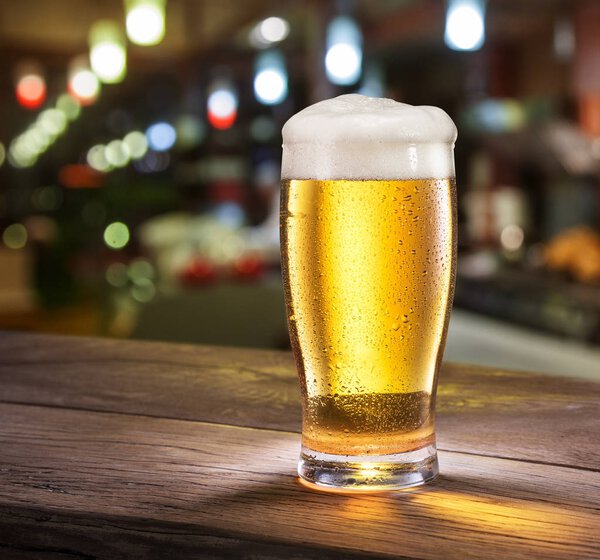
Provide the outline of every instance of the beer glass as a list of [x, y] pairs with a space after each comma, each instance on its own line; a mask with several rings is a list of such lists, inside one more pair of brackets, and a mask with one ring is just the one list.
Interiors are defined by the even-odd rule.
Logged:
[[437, 377], [443, 352], [454, 288], [456, 253], [456, 195], [453, 152], [457, 129], [446, 113], [436, 107], [414, 107], [386, 99], [370, 98], [352, 94], [317, 103], [293, 116], [283, 127], [281, 222], [282, 267], [290, 336], [300, 381], [303, 407], [302, 448], [297, 472], [303, 480], [322, 489], [379, 490], [410, 487], [433, 480], [438, 474], [434, 420]]

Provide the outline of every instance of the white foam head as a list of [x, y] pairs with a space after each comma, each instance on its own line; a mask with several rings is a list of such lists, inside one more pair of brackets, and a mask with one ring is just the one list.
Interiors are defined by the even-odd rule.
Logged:
[[454, 164], [453, 149], [457, 134], [455, 124], [443, 110], [430, 106], [412, 106], [387, 99], [368, 97], [356, 94], [349, 94], [317, 103], [302, 110], [287, 121], [282, 130], [283, 140], [282, 179], [319, 179], [323, 180], [344, 179], [421, 179], [454, 177]]

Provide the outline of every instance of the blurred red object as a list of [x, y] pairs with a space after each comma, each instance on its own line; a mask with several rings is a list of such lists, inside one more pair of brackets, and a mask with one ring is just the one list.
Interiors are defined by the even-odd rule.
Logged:
[[99, 188], [104, 182], [104, 176], [100, 173], [97, 172], [87, 165], [83, 164], [73, 164], [63, 166], [59, 171], [58, 177], [61, 184], [68, 188]]
[[16, 89], [16, 98], [20, 105], [31, 110], [39, 108], [43, 103], [46, 98], [46, 85], [44, 80], [41, 76], [35, 75], [26, 75], [19, 80]]
[[207, 117], [211, 125], [215, 128], [221, 130], [225, 130], [230, 128], [235, 123], [237, 116], [236, 110], [225, 116], [220, 116], [208, 110]]
[[241, 280], [254, 280], [262, 276], [265, 271], [265, 264], [263, 260], [256, 256], [252, 255], [250, 256], [246, 256], [241, 258], [234, 263], [233, 268], [234, 277]]
[[187, 265], [179, 275], [180, 279], [184, 284], [192, 286], [195, 285], [203, 285], [211, 283], [216, 280], [216, 269], [212, 262], [203, 258], [196, 258]]
[[243, 183], [233, 180], [227, 181], [217, 181], [210, 185], [209, 195], [211, 200], [215, 202], [223, 202], [228, 201], [239, 202], [243, 202], [245, 195], [245, 187]]

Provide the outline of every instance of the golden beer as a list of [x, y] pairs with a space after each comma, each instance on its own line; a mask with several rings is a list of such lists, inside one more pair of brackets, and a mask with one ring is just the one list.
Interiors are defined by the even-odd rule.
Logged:
[[302, 448], [298, 469], [301, 478], [317, 487], [339, 489], [384, 489], [410, 487], [434, 479], [438, 472], [435, 442], [435, 392], [453, 296], [456, 255], [456, 188], [454, 179], [453, 148], [457, 128], [443, 111], [433, 107], [413, 107], [383, 99], [347, 95], [313, 105], [291, 118], [283, 129], [281, 220], [282, 267], [290, 336], [300, 380], [303, 409]]
[[304, 388], [303, 446], [318, 452], [341, 455], [379, 455], [400, 453], [421, 448], [434, 442], [433, 389], [442, 353], [454, 282], [455, 240], [455, 187], [453, 179], [399, 181], [339, 180], [332, 181], [292, 180], [283, 182], [281, 215], [283, 278], [289, 309], [290, 334]]

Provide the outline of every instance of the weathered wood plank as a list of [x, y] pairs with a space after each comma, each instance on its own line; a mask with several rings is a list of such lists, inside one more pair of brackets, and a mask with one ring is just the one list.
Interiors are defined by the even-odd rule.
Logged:
[[[0, 528], [0, 541], [6, 550], [20, 551], [23, 546], [79, 554], [74, 558], [151, 558], [172, 557], [167, 551], [190, 551], [195, 546], [215, 558], [240, 557], [236, 553], [245, 550], [248, 558], [294, 557], [303, 558], [361, 558], [367, 551], [379, 557], [464, 559], [468, 558], [599, 558], [600, 550], [598, 537], [600, 476], [597, 472], [446, 452], [440, 454], [443, 475], [439, 483], [409, 492], [354, 496], [318, 493], [301, 487], [294, 474], [299, 442], [298, 434], [185, 421], [6, 404], [0, 406]], [[135, 555], [127, 556], [126, 543], [141, 544]]]
[[5, 507], [0, 504], [0, 558], [7, 560], [174, 560], [185, 559], [286, 560], [365, 560], [383, 557], [366, 553], [352, 552], [350, 557], [347, 553], [303, 544], [268, 542], [253, 539], [251, 535], [236, 536], [217, 529], [205, 529], [197, 525], [143, 520], [120, 516], [94, 516], [72, 512], [47, 511], [41, 514], [39, 510], [20, 507]]
[[[26, 403], [164, 417], [292, 431], [300, 430], [300, 409], [295, 371], [291, 353], [213, 347], [40, 335], [2, 334], [0, 338], [0, 402]], [[600, 432], [600, 383], [445, 363], [440, 379], [438, 398], [438, 440], [440, 449], [595, 469], [600, 463], [600, 446], [596, 445], [594, 435]]]

